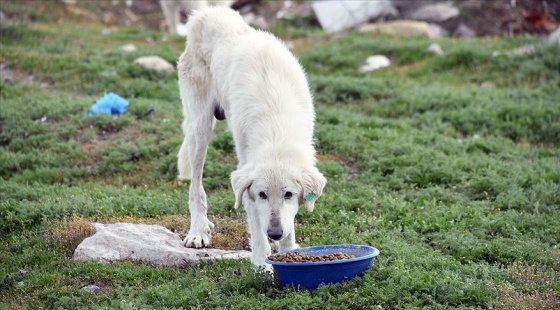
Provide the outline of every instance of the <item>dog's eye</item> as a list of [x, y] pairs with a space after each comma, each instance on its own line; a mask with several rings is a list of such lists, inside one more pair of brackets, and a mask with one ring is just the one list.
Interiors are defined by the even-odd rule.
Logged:
[[260, 193], [259, 191], [259, 197], [264, 200], [268, 199], [267, 198], [267, 197], [266, 193], [261, 191]]
[[284, 198], [284, 199], [288, 200], [292, 198], [293, 194], [293, 193], [288, 191], [288, 192], [285, 193]]

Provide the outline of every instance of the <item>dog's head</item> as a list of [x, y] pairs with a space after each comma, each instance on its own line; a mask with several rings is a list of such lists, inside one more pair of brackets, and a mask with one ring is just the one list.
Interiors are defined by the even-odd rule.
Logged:
[[309, 211], [313, 210], [316, 199], [320, 197], [326, 184], [326, 180], [316, 167], [310, 167], [306, 169], [301, 169], [279, 165], [272, 165], [260, 166], [246, 165], [232, 173], [231, 178], [232, 185], [235, 195], [235, 208], [242, 204], [247, 208], [254, 208], [249, 212], [256, 212], [262, 227], [269, 238], [273, 240], [280, 240], [284, 238], [291, 232], [296, 214], [301, 204]]

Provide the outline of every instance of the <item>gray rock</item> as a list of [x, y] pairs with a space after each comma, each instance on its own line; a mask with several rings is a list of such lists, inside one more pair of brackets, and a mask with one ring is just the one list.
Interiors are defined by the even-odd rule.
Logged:
[[373, 1], [361, 0], [347, 1], [341, 0], [337, 1], [331, 0], [326, 1], [313, 1], [312, 8], [320, 23], [322, 28], [329, 32], [336, 32], [355, 27], [376, 18], [383, 16], [397, 16], [398, 12], [394, 7], [391, 0], [381, 0]]
[[386, 22], [372, 23], [363, 25], [358, 28], [358, 32], [376, 33], [392, 35], [397, 36], [426, 36], [431, 38], [435, 37], [429, 24], [422, 21], [400, 20]]
[[145, 57], [140, 57], [135, 60], [134, 63], [148, 69], [156, 70], [157, 71], [161, 71], [174, 72], [175, 70], [173, 65], [162, 58], [158, 56], [143, 56]]
[[454, 32], [453, 31], [453, 35], [454, 37], [467, 38], [472, 38], [476, 36], [476, 32], [474, 30], [462, 23], [461, 24], [460, 23]]
[[270, 25], [263, 16], [259, 16], [256, 14], [252, 12], [248, 12], [248, 13], [242, 15], [243, 18], [246, 23], [249, 24], [254, 27], [261, 29], [269, 29]]
[[305, 1], [301, 2], [293, 1], [284, 1], [281, 9], [276, 12], [275, 17], [278, 19], [289, 19], [306, 18], [312, 15], [313, 11], [311, 2]]
[[233, 259], [250, 258], [251, 253], [247, 251], [229, 251], [217, 249], [196, 249], [184, 247], [181, 237], [164, 227], [157, 225], [122, 223], [110, 224], [94, 223], [96, 234], [85, 239], [76, 249], [73, 256], [73, 260], [82, 261], [92, 260], [104, 263], [125, 260], [132, 260], [167, 266], [180, 266], [205, 260], [220, 259]]
[[418, 20], [422, 20], [430, 22], [442, 22], [456, 17], [460, 15], [460, 12], [458, 8], [447, 2], [442, 2], [438, 3], [424, 5], [415, 11], [411, 13], [411, 18]]
[[447, 37], [449, 36], [449, 32], [443, 27], [437, 24], [431, 23], [429, 24], [433, 39], [434, 38], [438, 38]]
[[553, 44], [555, 43], [560, 45], [560, 25], [556, 30], [549, 34], [548, 38], [548, 42]]
[[10, 82], [15, 80], [15, 70], [13, 70], [9, 68], [8, 63], [0, 63], [0, 78], [5, 82]]

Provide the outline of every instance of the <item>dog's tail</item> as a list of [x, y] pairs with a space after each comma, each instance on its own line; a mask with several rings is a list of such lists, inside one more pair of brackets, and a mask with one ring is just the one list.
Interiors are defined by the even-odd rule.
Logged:
[[217, 41], [225, 37], [230, 37], [246, 33], [250, 31], [254, 31], [243, 19], [239, 13], [227, 7], [209, 7], [200, 10], [194, 11], [189, 18], [187, 25], [187, 50], [189, 45], [197, 46], [196, 51], [200, 53], [199, 57], [206, 59], [211, 54]]

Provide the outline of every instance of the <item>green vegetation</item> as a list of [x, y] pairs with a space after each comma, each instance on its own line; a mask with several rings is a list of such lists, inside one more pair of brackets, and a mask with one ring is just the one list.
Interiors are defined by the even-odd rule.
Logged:
[[[316, 142], [320, 160], [319, 167], [329, 182], [313, 213], [302, 210], [297, 217], [298, 243], [302, 246], [348, 243], [376, 246], [382, 253], [363, 277], [341, 284], [321, 287], [317, 292], [280, 289], [271, 276], [255, 273], [249, 261], [223, 261], [179, 268], [146, 266], [131, 261], [106, 265], [70, 261], [73, 248], [91, 232], [90, 222], [130, 221], [161, 224], [185, 234], [188, 228], [186, 188], [176, 185], [176, 155], [182, 141], [180, 100], [175, 74], [155, 73], [133, 65], [135, 57], [156, 54], [174, 63], [184, 48], [184, 39], [139, 28], [113, 28], [111, 34], [102, 35], [102, 25], [65, 16], [54, 1], [52, 12], [35, 12], [15, 0], [2, 9], [10, 16], [28, 15], [28, 21], [0, 23], [0, 62], [13, 71], [14, 80], [0, 80], [0, 308], [113, 308], [358, 309], [463, 308], [556, 309], [560, 304], [560, 46], [543, 44], [540, 38], [530, 36], [469, 40], [437, 39], [445, 54], [437, 57], [425, 51], [432, 41], [426, 38], [401, 38], [352, 33], [330, 36], [315, 28], [306, 31], [283, 24], [272, 31], [304, 48], [295, 50], [306, 69], [316, 101]], [[209, 195], [210, 217], [217, 224], [216, 243], [232, 248], [247, 248], [243, 210], [235, 210], [228, 178], [236, 163], [231, 135], [220, 122], [208, 154], [204, 181]], [[106, 92], [114, 92], [130, 100], [129, 112], [117, 118], [102, 116], [83, 118], [91, 105]], [[367, 55], [384, 54], [394, 62], [392, 67], [364, 74], [357, 71]], [[530, 44], [535, 46], [535, 54], [491, 57], [494, 51], [503, 52]], [[102, 287], [95, 295], [80, 289], [90, 283]], [[134, 43], [139, 49], [129, 54], [119, 48], [126, 43]], [[144, 115], [152, 105], [156, 113]]]

